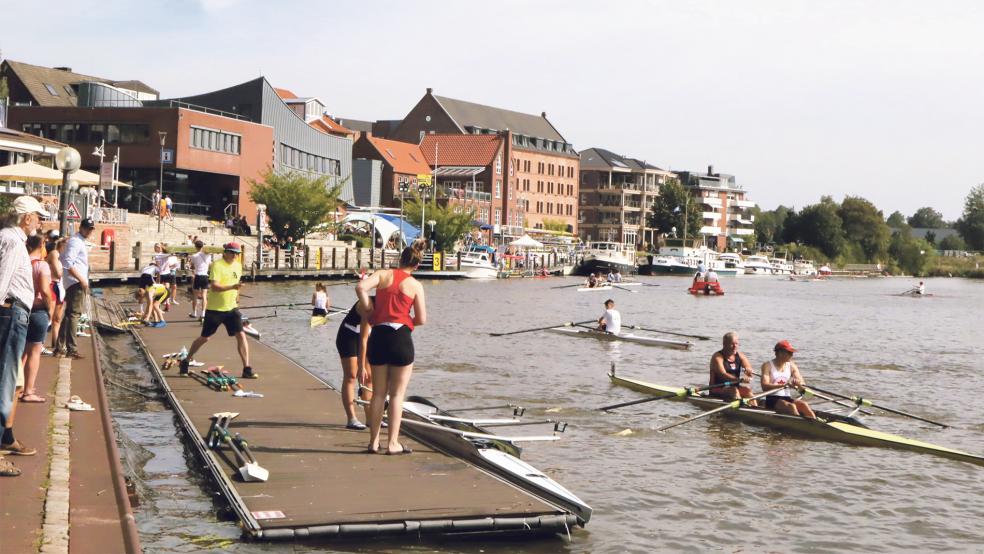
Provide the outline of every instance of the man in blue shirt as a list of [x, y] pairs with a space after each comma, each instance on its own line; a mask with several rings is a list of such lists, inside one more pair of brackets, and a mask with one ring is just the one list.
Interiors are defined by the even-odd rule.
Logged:
[[77, 348], [76, 337], [80, 316], [85, 309], [85, 299], [89, 293], [89, 286], [88, 275], [89, 271], [88, 256], [86, 241], [94, 230], [94, 222], [87, 217], [80, 222], [79, 231], [68, 240], [65, 249], [60, 258], [63, 266], [63, 285], [66, 290], [65, 309], [63, 320], [55, 346], [55, 356], [66, 356], [76, 359], [82, 358]]

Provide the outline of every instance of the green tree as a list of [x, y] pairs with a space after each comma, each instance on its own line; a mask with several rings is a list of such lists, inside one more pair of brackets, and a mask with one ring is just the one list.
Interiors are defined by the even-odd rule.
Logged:
[[941, 240], [937, 249], [946, 251], [951, 250], [961, 251], [966, 250], [967, 246], [963, 239], [957, 234], [952, 234]]
[[846, 240], [858, 243], [865, 259], [870, 262], [884, 261], [886, 257], [891, 233], [890, 229], [884, 220], [883, 214], [869, 201], [860, 197], [846, 196], [838, 212], [841, 219]]
[[907, 220], [905, 216], [899, 211], [895, 211], [888, 217], [886, 223], [891, 227], [896, 229], [900, 229], [908, 226]]
[[969, 248], [973, 250], [984, 250], [984, 183], [972, 188], [966, 199], [963, 214], [956, 224], [956, 228]]
[[560, 220], [550, 219], [546, 218], [542, 220], [543, 227], [545, 230], [561, 232], [567, 232], [567, 225], [564, 221]]
[[922, 207], [915, 212], [907, 221], [911, 227], [924, 228], [942, 228], [946, 226], [941, 213], [930, 207]]
[[773, 244], [782, 240], [784, 226], [790, 214], [796, 214], [793, 209], [781, 205], [774, 210], [768, 211], [762, 211], [757, 207], [753, 208], [752, 214], [756, 216], [754, 226], [757, 242], [763, 244]]
[[329, 217], [337, 208], [342, 184], [328, 185], [328, 177], [312, 177], [296, 172], [279, 173], [267, 168], [262, 177], [262, 181], [250, 180], [252, 188], [249, 193], [251, 199], [254, 203], [267, 205], [266, 211], [271, 231], [277, 239], [283, 241], [290, 237], [296, 240], [303, 238], [315, 228], [329, 221]]
[[788, 242], [797, 242], [817, 247], [829, 258], [833, 259], [839, 256], [845, 249], [845, 241], [842, 221], [838, 212], [840, 207], [828, 196], [821, 197], [821, 202], [804, 208], [797, 214], [788, 218], [784, 229], [783, 238]]
[[916, 239], [897, 233], [891, 238], [888, 250], [895, 262], [902, 271], [914, 275], [920, 275], [925, 273], [926, 268], [930, 266], [936, 250], [928, 243], [921, 239]]
[[[648, 225], [664, 235], [669, 235], [674, 226], [677, 230], [677, 236], [683, 236], [685, 227], [688, 238], [699, 237], [703, 219], [701, 212], [701, 207], [685, 187], [675, 180], [670, 180], [665, 184], [661, 186], [660, 193], [653, 202], [648, 219]], [[684, 225], [685, 216], [688, 221]]]
[[404, 218], [416, 226], [420, 224], [422, 213], [426, 217], [425, 226], [421, 231], [425, 238], [429, 237], [430, 227], [426, 222], [431, 220], [435, 222], [434, 229], [435, 250], [449, 252], [454, 250], [456, 243], [464, 237], [474, 226], [475, 209], [468, 209], [457, 212], [449, 205], [443, 205], [431, 199], [427, 202], [425, 211], [419, 196], [415, 194], [414, 196], [406, 199], [404, 206]]

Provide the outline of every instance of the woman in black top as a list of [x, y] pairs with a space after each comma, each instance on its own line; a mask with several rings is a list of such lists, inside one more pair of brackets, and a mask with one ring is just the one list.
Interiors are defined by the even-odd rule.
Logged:
[[[347, 429], [363, 430], [367, 427], [357, 419], [355, 412], [356, 383], [366, 384], [371, 383], [371, 370], [366, 358], [367, 344], [371, 329], [366, 317], [360, 314], [358, 310], [358, 301], [349, 311], [339, 327], [336, 337], [336, 348], [340, 357], [343, 373], [343, 380], [341, 389], [343, 406], [347, 417]], [[362, 400], [367, 401], [371, 400], [371, 389], [360, 387]], [[368, 422], [368, 406], [366, 406], [366, 414]]]

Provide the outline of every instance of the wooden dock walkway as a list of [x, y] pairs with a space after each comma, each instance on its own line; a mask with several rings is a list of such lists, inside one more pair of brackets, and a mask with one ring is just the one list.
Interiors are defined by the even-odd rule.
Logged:
[[[403, 440], [415, 451], [408, 457], [366, 454], [368, 431], [345, 430], [346, 420], [337, 391], [304, 368], [261, 342], [250, 340], [251, 363], [261, 379], [240, 381], [246, 389], [265, 395], [261, 398], [238, 397], [208, 388], [196, 379], [178, 376], [177, 367], [161, 370], [163, 355], [190, 345], [201, 329], [196, 322], [175, 322], [162, 329], [142, 328], [134, 332], [189, 440], [240, 520], [245, 537], [262, 540], [288, 540], [312, 537], [332, 537], [482, 533], [563, 533], [584, 522], [590, 515], [576, 514], [541, 495], [535, 495], [477, 465], [449, 455], [440, 444], [405, 425]], [[259, 464], [271, 473], [266, 482], [245, 482], [240, 479], [235, 459], [228, 449], [210, 450], [204, 441], [213, 413], [238, 412], [229, 429], [247, 440]], [[221, 365], [238, 378], [242, 368], [233, 341], [221, 329], [195, 357], [207, 366]]]

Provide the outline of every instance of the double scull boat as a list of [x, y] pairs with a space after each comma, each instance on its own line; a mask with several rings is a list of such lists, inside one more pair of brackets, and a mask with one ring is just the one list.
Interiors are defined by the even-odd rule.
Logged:
[[[930, 454], [977, 464], [984, 465], [984, 457], [872, 429], [854, 417], [820, 411], [815, 412], [819, 419], [815, 420], [781, 414], [763, 408], [739, 407], [722, 413], [754, 424], [771, 427], [797, 434], [857, 445], [887, 447]], [[612, 383], [651, 395], [672, 395], [670, 399], [687, 401], [703, 409], [708, 410], [724, 406], [728, 402], [712, 397], [693, 393], [691, 389], [658, 385], [635, 379], [616, 376], [614, 370], [608, 374]]]

